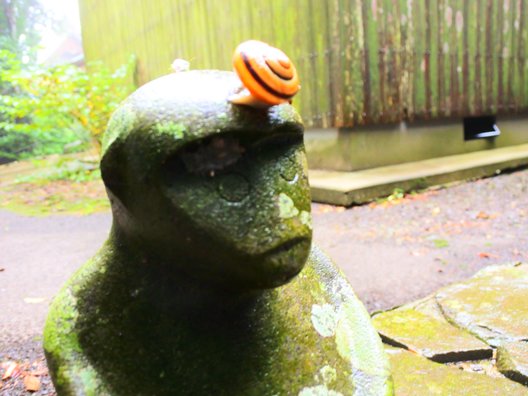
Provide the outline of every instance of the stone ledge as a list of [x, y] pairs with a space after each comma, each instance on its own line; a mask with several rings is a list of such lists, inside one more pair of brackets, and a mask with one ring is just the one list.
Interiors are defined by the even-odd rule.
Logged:
[[408, 191], [451, 182], [494, 175], [499, 171], [517, 168], [528, 165], [528, 144], [515, 146], [432, 159], [352, 172], [329, 171], [313, 169], [309, 171], [312, 199], [317, 202], [346, 206], [367, 202], [376, 198], [389, 195], [398, 187]]

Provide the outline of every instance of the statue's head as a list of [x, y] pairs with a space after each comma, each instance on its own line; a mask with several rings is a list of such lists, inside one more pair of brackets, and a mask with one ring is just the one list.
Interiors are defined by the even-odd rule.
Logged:
[[190, 71], [176, 73], [155, 80], [137, 90], [117, 110], [110, 121], [103, 144], [101, 171], [112, 204], [115, 232], [137, 249], [143, 250], [157, 261], [173, 268], [174, 272], [227, 289], [246, 290], [275, 287], [286, 283], [300, 271], [308, 257], [311, 241], [310, 197], [303, 141], [303, 128], [300, 118], [291, 105], [285, 104], [261, 110], [232, 104], [226, 100], [240, 85], [235, 73], [212, 71]]

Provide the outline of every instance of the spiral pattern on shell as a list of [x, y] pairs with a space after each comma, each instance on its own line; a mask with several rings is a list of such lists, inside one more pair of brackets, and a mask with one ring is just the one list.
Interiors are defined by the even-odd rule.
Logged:
[[251, 94], [256, 99], [268, 105], [274, 105], [287, 102], [297, 93], [300, 88], [298, 75], [295, 67], [286, 54], [280, 50], [260, 41], [254, 40], [250, 40], [239, 44], [234, 53], [233, 62], [235, 70], [244, 86]]

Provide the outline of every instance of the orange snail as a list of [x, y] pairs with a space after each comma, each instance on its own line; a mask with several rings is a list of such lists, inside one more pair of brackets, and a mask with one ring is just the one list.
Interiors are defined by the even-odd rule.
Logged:
[[235, 51], [233, 59], [234, 68], [243, 85], [239, 91], [227, 99], [232, 103], [257, 107], [268, 107], [283, 103], [291, 103], [291, 98], [300, 90], [299, 79], [295, 67], [289, 58], [280, 50], [260, 41], [250, 40], [239, 44]]

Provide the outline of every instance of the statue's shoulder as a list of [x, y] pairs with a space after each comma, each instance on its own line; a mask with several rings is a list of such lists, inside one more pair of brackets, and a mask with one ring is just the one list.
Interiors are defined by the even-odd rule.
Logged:
[[318, 274], [324, 278], [329, 281], [338, 277], [342, 277], [344, 276], [332, 260], [320, 247], [313, 243], [312, 243], [309, 257], [306, 265], [314, 270]]
[[336, 300], [336, 303], [340, 301], [342, 302], [349, 299], [358, 300], [350, 284], [342, 272], [328, 255], [320, 248], [316, 245], [312, 244], [310, 252], [304, 271], [308, 277], [320, 283], [322, 288], [331, 300]]
[[373, 326], [368, 312], [353, 290], [345, 276], [328, 256], [319, 247], [312, 245], [309, 257], [304, 269], [292, 283], [297, 300], [301, 304], [310, 301], [311, 305], [311, 323], [320, 336], [327, 338], [334, 338], [338, 354], [343, 358], [351, 363], [352, 368], [351, 380], [356, 387], [377, 395], [391, 395], [393, 391], [389, 363], [385, 353], [383, 345], [376, 330]]

